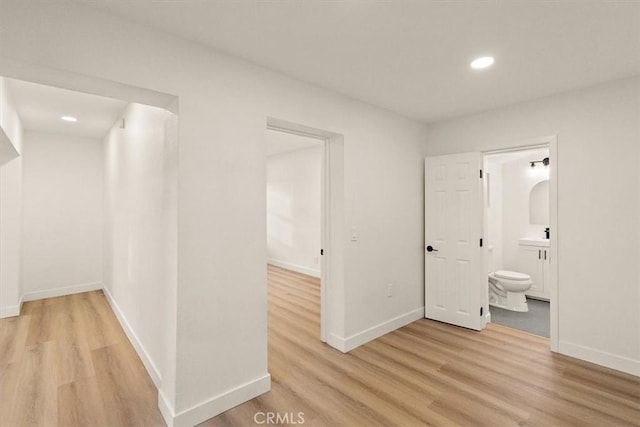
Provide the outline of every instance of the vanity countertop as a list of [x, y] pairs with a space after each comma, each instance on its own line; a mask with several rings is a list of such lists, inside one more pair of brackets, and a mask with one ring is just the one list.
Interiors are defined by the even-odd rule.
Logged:
[[544, 247], [548, 247], [550, 246], [549, 239], [540, 238], [532, 237], [526, 237], [528, 238], [523, 238], [519, 239], [519, 244], [521, 245], [534, 246]]

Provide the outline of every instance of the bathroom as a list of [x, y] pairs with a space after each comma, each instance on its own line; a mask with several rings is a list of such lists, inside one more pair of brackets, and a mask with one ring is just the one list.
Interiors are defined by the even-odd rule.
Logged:
[[491, 322], [532, 333], [540, 336], [549, 337], [550, 273], [551, 248], [549, 239], [554, 231], [549, 229], [550, 222], [549, 195], [549, 147], [538, 147], [530, 149], [489, 154], [485, 155], [486, 187], [485, 195], [486, 207], [487, 267], [489, 272], [488, 293]]

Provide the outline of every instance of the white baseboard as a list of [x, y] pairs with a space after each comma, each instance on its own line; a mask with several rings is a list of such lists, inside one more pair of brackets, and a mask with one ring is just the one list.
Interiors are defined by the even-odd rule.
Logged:
[[640, 360], [636, 360], [595, 349], [568, 342], [559, 341], [559, 353], [600, 365], [636, 376], [640, 376]]
[[422, 307], [391, 319], [382, 323], [350, 336], [346, 338], [343, 338], [331, 333], [327, 339], [327, 343], [333, 347], [345, 353], [350, 351], [366, 343], [424, 317], [425, 312], [424, 307]]
[[333, 333], [330, 333], [326, 338], [326, 343], [332, 347], [344, 353], [347, 353], [346, 345], [346, 341], [344, 337], [341, 337]]
[[101, 282], [93, 282], [91, 283], [81, 284], [57, 288], [31, 292], [24, 294], [23, 299], [25, 302], [43, 299], [69, 295], [103, 289], [103, 286]]
[[485, 315], [485, 326], [490, 323], [491, 323], [491, 314], [489, 310], [487, 310], [487, 313]]
[[161, 389], [158, 389], [158, 406], [162, 416], [164, 420], [168, 427], [174, 427], [175, 411], [173, 405], [169, 402]]
[[20, 297], [18, 304], [14, 306], [0, 307], [0, 319], [10, 317], [20, 316], [21, 309], [23, 302], [23, 297]]
[[319, 278], [321, 277], [321, 271], [318, 269], [314, 269], [279, 260], [269, 258], [266, 263], [289, 270], [301, 273], [307, 275]]
[[248, 382], [212, 398], [186, 410], [181, 411], [176, 414], [169, 402], [167, 402], [163, 394], [159, 393], [159, 406], [162, 414], [168, 427], [191, 427], [201, 423], [206, 420], [269, 391], [271, 388], [271, 378], [268, 373], [258, 379]]
[[160, 372], [155, 365], [138, 337], [127, 320], [124, 314], [106, 287], [103, 290], [107, 300], [129, 340], [133, 346], [150, 376], [156, 388], [160, 389], [161, 380], [161, 376]]

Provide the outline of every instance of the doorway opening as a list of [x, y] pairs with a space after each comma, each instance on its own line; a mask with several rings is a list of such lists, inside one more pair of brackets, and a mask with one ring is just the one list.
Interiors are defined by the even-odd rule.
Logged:
[[[269, 303], [304, 310], [315, 327], [321, 329], [321, 284], [323, 275], [321, 259], [323, 255], [322, 238], [322, 210], [323, 201], [322, 168], [324, 148], [326, 141], [315, 137], [268, 128], [266, 132], [267, 155], [266, 164], [267, 260], [268, 287]], [[323, 336], [319, 329], [314, 335]]]
[[[319, 285], [319, 302], [316, 296], [317, 317], [311, 321], [320, 325], [314, 328], [314, 336], [338, 349], [340, 343], [334, 338], [343, 332], [344, 324], [343, 308], [344, 300], [342, 256], [343, 252], [342, 233], [344, 229], [343, 135], [279, 119], [268, 117], [266, 125], [266, 139], [272, 139], [274, 143], [269, 145], [269, 153], [284, 152], [272, 163], [269, 174], [280, 183], [267, 183], [268, 200], [267, 205], [268, 237], [268, 262], [278, 268], [293, 269], [294, 274], [305, 274]], [[292, 170], [282, 171], [288, 160], [299, 160]], [[284, 260], [277, 257], [290, 257]], [[300, 150], [287, 148], [298, 147]], [[304, 168], [302, 162], [307, 162]]]
[[[549, 324], [548, 333], [551, 351], [558, 351], [558, 319], [559, 315], [558, 282], [558, 243], [560, 231], [558, 227], [558, 148], [556, 135], [523, 141], [505, 149], [432, 156], [425, 159], [425, 317], [431, 319], [480, 331], [492, 320], [490, 308], [489, 284], [490, 263], [489, 245], [495, 250], [496, 239], [489, 238], [488, 205], [491, 187], [496, 196], [495, 185], [487, 184], [492, 181], [491, 172], [487, 178], [485, 162], [491, 162], [491, 156], [508, 155], [514, 159], [528, 150], [547, 150], [543, 152], [532, 151], [520, 160], [523, 173], [542, 174], [549, 178], [539, 180], [540, 186], [529, 188], [523, 203], [527, 222], [513, 233], [520, 234], [515, 243], [516, 251], [520, 243], [528, 243], [536, 249], [530, 251], [531, 258], [527, 270], [537, 263], [532, 273], [538, 279], [538, 286], [529, 291], [533, 282], [530, 274], [493, 274], [492, 281], [522, 288], [514, 290], [515, 298], [505, 292], [504, 286], [494, 286], [493, 308], [499, 305], [522, 309], [526, 300], [526, 292], [538, 300], [548, 299]], [[502, 218], [502, 224], [512, 224], [508, 219]], [[512, 268], [518, 269], [516, 254], [514, 263]], [[543, 288], [539, 286], [541, 280], [545, 280]], [[498, 177], [494, 171], [493, 182]], [[550, 238], [546, 239], [547, 230]]]
[[553, 254], [550, 246], [551, 234], [556, 232], [550, 228], [550, 148], [547, 145], [485, 154], [483, 159], [485, 220], [484, 225], [486, 243], [485, 264], [488, 281], [488, 315], [491, 322], [548, 338], [550, 337], [550, 310], [551, 290], [550, 265]]

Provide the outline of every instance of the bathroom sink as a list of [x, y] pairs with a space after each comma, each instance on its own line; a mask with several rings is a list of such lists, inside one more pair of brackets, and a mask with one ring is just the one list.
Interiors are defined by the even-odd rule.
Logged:
[[548, 247], [550, 246], [549, 239], [540, 238], [532, 237], [526, 237], [528, 238], [523, 238], [519, 239], [519, 244], [522, 245], [535, 246], [544, 247]]

